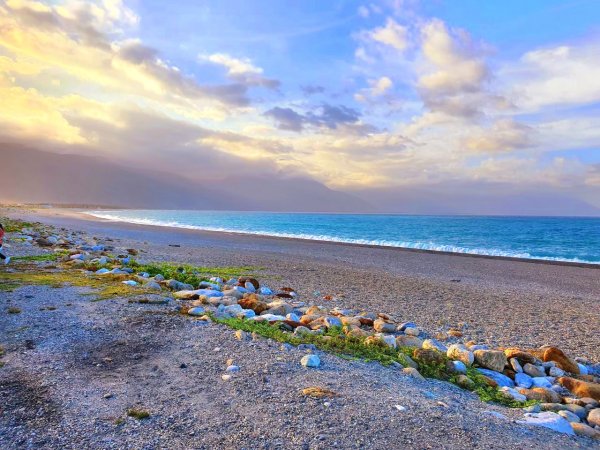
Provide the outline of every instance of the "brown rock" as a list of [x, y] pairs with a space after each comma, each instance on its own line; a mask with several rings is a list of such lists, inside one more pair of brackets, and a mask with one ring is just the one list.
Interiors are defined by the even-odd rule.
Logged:
[[516, 373], [514, 370], [510, 369], [504, 369], [503, 374], [514, 380]]
[[535, 387], [537, 388], [527, 389], [523, 388], [517, 390], [522, 394], [526, 396], [528, 400], [537, 400], [546, 403], [561, 403], [561, 396], [553, 390], [547, 388], [543, 388]]
[[560, 384], [578, 397], [582, 398], [585, 397], [589, 397], [595, 400], [600, 401], [600, 384], [583, 381], [568, 377], [561, 377], [557, 379]]
[[600, 408], [596, 408], [591, 410], [588, 414], [587, 419], [589, 424], [593, 426], [597, 426], [600, 427]]
[[126, 250], [129, 255], [135, 256], [138, 255], [138, 250], [137, 250], [133, 248], [129, 248], [127, 249]]
[[576, 362], [571, 359], [564, 354], [561, 350], [555, 347], [548, 347], [544, 348], [544, 352], [541, 359], [545, 362], [552, 361], [556, 362], [557, 366], [562, 369], [568, 372], [575, 374], [579, 374], [580, 372], [579, 368]]
[[327, 314], [327, 310], [323, 308], [318, 307], [320, 306], [313, 305], [308, 308], [308, 309], [305, 313], [305, 315], [311, 315], [318, 316], [322, 315]]
[[537, 358], [529, 353], [528, 353], [517, 348], [508, 348], [503, 351], [508, 359], [512, 358], [516, 358], [521, 364], [529, 363], [535, 365], [540, 363], [541, 361]]
[[416, 348], [413, 352], [413, 357], [419, 364], [436, 365], [440, 365], [445, 363], [445, 360], [441, 353], [435, 350], [431, 349]]
[[343, 316], [339, 318], [343, 326], [345, 325], [352, 326], [356, 326], [360, 327], [361, 323], [359, 319], [355, 317], [349, 317]]
[[258, 315], [263, 312], [269, 309], [268, 304], [265, 302], [259, 300], [253, 296], [248, 297], [239, 300], [238, 303], [242, 308], [246, 309], [250, 309], [254, 311]]
[[344, 334], [351, 337], [361, 337], [368, 336], [368, 333], [360, 328], [355, 326], [344, 326], [343, 329]]
[[463, 332], [460, 330], [454, 329], [450, 329], [447, 334], [453, 337], [461, 337], [463, 336]]
[[507, 358], [503, 351], [487, 350], [476, 350], [474, 353], [475, 361], [482, 367], [498, 372], [502, 372], [507, 363]]
[[300, 326], [302, 326], [304, 325], [300, 322], [295, 321], [291, 320], [284, 320], [283, 323], [294, 329]]
[[361, 316], [358, 319], [363, 326], [373, 326], [374, 322], [374, 320], [370, 318]]
[[378, 319], [374, 321], [373, 326], [375, 330], [375, 331], [385, 333], [392, 333], [395, 331], [396, 327], [393, 323], [387, 322], [382, 319]]
[[497, 388], [498, 386], [497, 382], [491, 378], [488, 377], [484, 375], [481, 375], [482, 379], [488, 384], [488, 386]]
[[474, 389], [475, 385], [475, 383], [469, 378], [466, 375], [462, 374], [456, 378], [456, 384], [462, 388], [465, 389], [470, 390]]
[[583, 436], [597, 440], [600, 440], [600, 431], [597, 430], [589, 426], [582, 423], [570, 423], [575, 433], [580, 436]]
[[320, 317], [320, 316], [312, 314], [305, 314], [300, 318], [300, 322], [304, 324], [305, 325], [307, 325]]
[[421, 348], [423, 343], [424, 342], [420, 339], [416, 337], [407, 335], [401, 335], [396, 338], [396, 342], [398, 347], [408, 347]]

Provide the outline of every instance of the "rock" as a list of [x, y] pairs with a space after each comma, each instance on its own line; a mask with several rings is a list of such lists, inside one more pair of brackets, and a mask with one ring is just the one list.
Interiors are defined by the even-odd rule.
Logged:
[[401, 353], [399, 354], [400, 358], [404, 364], [406, 366], [418, 369], [418, 365], [412, 358], [405, 354]]
[[[324, 319], [324, 322], [325, 326], [329, 328], [334, 327], [341, 327], [342, 323], [340, 319], [336, 317], [332, 316], [329, 316]], [[394, 342], [394, 346], [395, 348], [395, 344]]]
[[417, 337], [405, 335], [401, 335], [396, 337], [397, 346], [400, 347], [421, 348], [423, 343], [423, 341]]
[[253, 310], [256, 314], [260, 314], [269, 309], [269, 307], [267, 303], [258, 299], [258, 298], [254, 296], [249, 297], [240, 299], [238, 302], [241, 307], [245, 309], [249, 309]]
[[585, 397], [589, 397], [595, 400], [600, 401], [600, 384], [578, 380], [573, 378], [567, 377], [558, 377], [558, 383], [565, 387], [571, 392], [577, 396], [581, 398]]
[[443, 365], [445, 362], [444, 358], [442, 354], [436, 350], [428, 349], [418, 348], [413, 351], [413, 357], [419, 364], [434, 365]]
[[109, 270], [105, 268], [102, 268], [98, 270], [95, 273], [95, 274], [102, 275], [110, 272], [109, 271]]
[[[244, 297], [244, 293], [237, 289], [228, 289], [222, 291], [224, 296], [226, 296], [235, 297], [236, 299], [240, 300]], [[254, 299], [256, 298], [254, 297], [250, 297]]]
[[558, 432], [570, 435], [574, 435], [573, 429], [570, 423], [565, 419], [556, 413], [552, 412], [543, 412], [539, 413], [529, 413], [525, 414], [525, 421], [516, 421], [518, 423], [548, 428]]
[[575, 374], [580, 374], [580, 370], [578, 364], [574, 361], [568, 357], [559, 349], [555, 347], [547, 347], [543, 349], [542, 360], [546, 362], [549, 361], [554, 361], [558, 367], [567, 372]]
[[420, 332], [420, 330], [416, 327], [409, 326], [404, 329], [404, 333], [407, 335], [412, 336], [419, 336]]
[[256, 315], [254, 311], [250, 309], [243, 309], [238, 313], [237, 312], [236, 317], [242, 319], [249, 319], [255, 317]]
[[254, 278], [248, 277], [241, 277], [237, 280], [240, 286], [244, 286], [248, 283], [250, 283], [254, 289], [255, 290], [259, 289], [260, 285], [258, 281]]
[[397, 327], [398, 332], [399, 331], [404, 331], [407, 327], [411, 327], [415, 328], [418, 326], [413, 322], [405, 322], [401, 324]]
[[500, 387], [514, 387], [514, 382], [508, 377], [498, 372], [492, 370], [481, 368], [476, 369], [482, 374], [487, 377], [491, 379]]
[[585, 407], [573, 404], [567, 404], [565, 409], [576, 415], [581, 419], [585, 419], [588, 413], [587, 409]]
[[154, 276], [154, 280], [157, 282], [160, 282], [165, 280], [164, 276], [162, 274], [158, 274]]
[[551, 367], [548, 372], [548, 376], [549, 375], [553, 377], [560, 377], [565, 376], [565, 371], [561, 369], [558, 367]]
[[133, 287], [133, 286], [137, 286], [139, 284], [135, 281], [131, 280], [125, 280], [127, 281], [122, 281], [122, 283]]
[[308, 328], [303, 326], [299, 326], [295, 328], [294, 333], [294, 334], [299, 335], [306, 334], [310, 334], [311, 332], [312, 331]]
[[457, 385], [464, 389], [471, 390], [475, 388], [475, 384], [470, 378], [465, 375], [460, 374], [456, 379], [456, 381]]
[[452, 344], [448, 349], [446, 353], [448, 358], [459, 361], [463, 362], [467, 366], [473, 365], [474, 359], [474, 355], [471, 351], [461, 344]]
[[145, 284], [145, 288], [158, 291], [162, 290], [160, 284], [154, 281], [151, 281]]
[[524, 372], [532, 377], [541, 377], [545, 376], [545, 371], [541, 368], [530, 363], [526, 363], [523, 367]]
[[583, 436], [597, 440], [600, 440], [600, 431], [597, 430], [587, 425], [580, 423], [570, 423], [575, 433], [580, 436]]
[[251, 318], [250, 320], [261, 321], [276, 322], [280, 321], [284, 321], [286, 320], [285, 316], [276, 315], [272, 314], [261, 314], [263, 315], [256, 316]]
[[240, 330], [238, 330], [235, 332], [235, 336], [237, 340], [243, 341], [247, 341], [251, 339], [250, 335], [246, 331]]
[[373, 326], [375, 330], [375, 331], [383, 333], [392, 333], [396, 330], [396, 326], [392, 323], [387, 322], [382, 319], [378, 319], [373, 322]]
[[258, 292], [259, 294], [268, 296], [273, 295], [273, 291], [269, 288], [265, 286], [258, 288]]
[[535, 387], [546, 388], [550, 388], [552, 387], [552, 383], [545, 377], [534, 377], [532, 378], [533, 386]]
[[514, 358], [510, 358], [509, 361], [510, 364], [513, 369], [516, 373], [522, 373], [523, 371], [523, 369], [521, 365], [518, 360], [519, 359]]
[[422, 348], [427, 349], [433, 349], [445, 354], [448, 350], [446, 346], [435, 339], [427, 339], [423, 341]]
[[252, 293], [256, 291], [256, 289], [253, 284], [249, 281], [247, 281], [244, 285], [244, 287], [247, 291]]
[[600, 408], [596, 408], [591, 410], [588, 414], [587, 419], [588, 423], [592, 426], [596, 426], [600, 427]]
[[234, 373], [239, 372], [240, 369], [239, 366], [235, 365], [230, 365], [226, 368], [226, 372], [230, 373]]
[[205, 314], [205, 309], [199, 305], [188, 310], [187, 314], [189, 315], [196, 316], [201, 316]]
[[397, 349], [397, 345], [396, 341], [395, 336], [391, 335], [382, 335], [380, 338], [386, 345], [395, 349], [396, 347]]
[[527, 389], [533, 386], [533, 378], [528, 375], [524, 373], [516, 373], [515, 378], [515, 383], [518, 387], [527, 388]]
[[588, 397], [583, 397], [579, 399], [583, 404], [583, 406], [587, 407], [592, 409], [600, 407], [600, 402], [592, 398]]
[[288, 313], [290, 314], [286, 314], [286, 319], [292, 321], [296, 322], [300, 322], [300, 318], [297, 314], [293, 313]]
[[411, 377], [420, 380], [425, 380], [425, 378], [420, 374], [418, 370], [412, 367], [407, 367], [402, 370], [402, 372]]
[[305, 355], [301, 360], [301, 365], [305, 367], [314, 368], [316, 368], [320, 366], [320, 359], [317, 355], [313, 354], [308, 354], [310, 355]]
[[466, 374], [467, 370], [467, 366], [461, 361], [451, 361], [451, 362], [453, 366], [453, 371], [457, 373]]
[[223, 381], [227, 381], [231, 380], [231, 375], [227, 374], [223, 374], [222, 376], [221, 374], [221, 377]]
[[566, 405], [559, 403], [542, 403], [541, 402], [540, 407], [542, 411], [549, 411], [558, 412], [567, 409], [567, 405]]
[[517, 348], [509, 348], [504, 350], [504, 352], [507, 358], [514, 358], [518, 360], [522, 364], [529, 363], [534, 365], [541, 361], [539, 359], [529, 353], [528, 353]]
[[523, 411], [527, 413], [537, 413], [541, 411], [540, 405], [539, 404], [536, 404], [528, 406], [524, 408], [523, 407]]
[[503, 351], [487, 350], [476, 350], [474, 353], [475, 360], [481, 367], [492, 370], [498, 372], [502, 372], [504, 368], [507, 363], [507, 359]]
[[527, 399], [525, 395], [521, 394], [516, 390], [512, 388], [508, 387], [501, 387], [500, 390], [505, 396], [519, 402], [525, 402]]
[[530, 389], [520, 388], [519, 387], [518, 392], [526, 396], [528, 400], [537, 400], [542, 402], [551, 403], [560, 403], [562, 397], [557, 393], [550, 389], [544, 388], [534, 388]]

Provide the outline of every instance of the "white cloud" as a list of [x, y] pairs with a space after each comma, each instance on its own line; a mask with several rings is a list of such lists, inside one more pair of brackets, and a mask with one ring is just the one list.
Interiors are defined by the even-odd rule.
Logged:
[[385, 26], [377, 28], [367, 33], [366, 37], [374, 41], [391, 47], [400, 52], [404, 51], [407, 48], [408, 44], [407, 28], [399, 24], [392, 18], [388, 18], [386, 22]]

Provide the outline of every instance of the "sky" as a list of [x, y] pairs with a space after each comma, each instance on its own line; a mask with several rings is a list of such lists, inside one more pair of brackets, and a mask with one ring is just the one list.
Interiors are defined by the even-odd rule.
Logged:
[[448, 198], [454, 203], [490, 203], [485, 212], [494, 212], [493, 202], [535, 206], [540, 200], [556, 204], [557, 215], [575, 203], [600, 208], [600, 3], [595, 0], [542, 0], [487, 2], [471, 0], [307, 1], [237, 0], [164, 2], [147, 0], [50, 1], [4, 0], [0, 2], [0, 142], [55, 152], [95, 156], [149, 170], [160, 170], [184, 178], [217, 182], [246, 174], [285, 180], [301, 178], [313, 180], [335, 190], [355, 194], [381, 208], [402, 211], [402, 202], [432, 204]]

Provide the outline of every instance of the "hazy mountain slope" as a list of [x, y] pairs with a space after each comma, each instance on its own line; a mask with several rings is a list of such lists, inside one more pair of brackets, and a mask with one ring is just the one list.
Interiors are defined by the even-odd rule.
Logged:
[[368, 211], [372, 209], [366, 202], [347, 194], [334, 191], [315, 181], [301, 178], [286, 179], [242, 174], [237, 178], [198, 182], [180, 179], [174, 174], [144, 171], [119, 165], [99, 158], [77, 155], [63, 155], [4, 144], [0, 144], [0, 200], [20, 202], [34, 202], [96, 204], [141, 208], [272, 210], [289, 211]]

